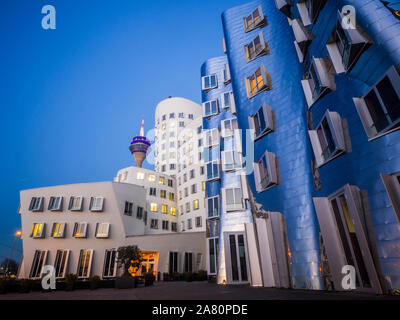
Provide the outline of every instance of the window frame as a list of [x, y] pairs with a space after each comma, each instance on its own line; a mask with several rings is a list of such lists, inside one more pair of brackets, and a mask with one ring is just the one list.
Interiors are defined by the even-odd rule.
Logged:
[[[266, 151], [261, 157], [258, 161], [253, 163], [254, 171], [254, 178], [256, 187], [256, 191], [259, 193], [263, 192], [279, 184], [279, 177], [278, 160], [274, 153]], [[267, 168], [264, 168], [263, 162], [267, 163], [266, 164]], [[266, 177], [263, 173], [267, 173]]]
[[[276, 130], [275, 117], [274, 112], [269, 105], [263, 102], [261, 106], [257, 110], [257, 111], [248, 117], [249, 127], [251, 131], [251, 136], [253, 141], [257, 141], [270, 133]], [[263, 117], [265, 128], [257, 133], [256, 126], [257, 122], [256, 121], [257, 118], [259, 129], [260, 127], [260, 110], [262, 110]]]
[[32, 197], [31, 200], [29, 207], [29, 210], [33, 212], [42, 212], [44, 209], [44, 197]]
[[[89, 208], [90, 211], [95, 212], [103, 212], [104, 208], [104, 197], [91, 197]], [[97, 201], [99, 201], [100, 198], [100, 205], [96, 206], [94, 206], [94, 202]]]
[[[221, 151], [221, 157], [222, 171], [228, 172], [232, 172], [243, 169], [243, 160], [241, 152], [240, 152], [233, 150], [228, 150], [226, 151]], [[229, 154], [230, 154], [232, 158], [232, 163], [228, 163], [226, 162], [228, 153]], [[228, 165], [232, 165], [230, 166], [228, 168]], [[237, 160], [238, 162], [235, 161]]]
[[[70, 253], [71, 250], [67, 249], [57, 249], [56, 254], [53, 265], [54, 266], [55, 274], [56, 279], [64, 279], [66, 274], [67, 274], [68, 265]], [[60, 269], [59, 264], [61, 261], [62, 265]], [[62, 255], [61, 257], [60, 259], [60, 255]]]
[[[235, 130], [239, 130], [238, 123], [238, 119], [236, 118], [230, 118], [222, 120], [221, 121], [221, 137], [224, 138], [234, 136]], [[231, 127], [227, 129], [225, 123], [229, 123], [229, 127]]]
[[[202, 90], [207, 92], [213, 89], [218, 88], [218, 78], [216, 73], [214, 73], [202, 77]], [[209, 80], [210, 86], [208, 87], [206, 87], [206, 78], [210, 79]], [[212, 86], [212, 80], [211, 82], [212, 77], [215, 77], [215, 84], [216, 85]]]
[[[233, 91], [227, 91], [222, 93], [220, 98], [221, 100], [221, 107], [226, 110], [228, 110], [229, 109], [232, 114], [236, 114], [236, 105], [235, 103]], [[226, 95], [228, 95], [228, 106], [226, 103]]]
[[228, 63], [227, 62], [224, 66], [223, 70], [221, 72], [221, 76], [225, 85], [229, 84], [231, 81], [231, 77], [230, 68]]
[[[160, 220], [157, 219], [151, 219], [150, 224], [150, 229], [158, 230], [159, 229], [159, 225], [158, 221]], [[155, 222], [154, 224], [152, 223]]]
[[[83, 207], [84, 197], [82, 196], [71, 196], [70, 198], [69, 205], [68, 209], [71, 211], [83, 211]], [[79, 206], [76, 206], [75, 203], [75, 199], [80, 199], [79, 204]]]
[[[90, 277], [93, 259], [93, 254], [94, 250], [92, 249], [81, 249], [80, 251], [79, 258], [77, 266], [77, 271], [76, 273], [78, 277], [78, 279], [86, 279]], [[86, 273], [82, 274], [80, 274], [81, 264], [82, 260], [82, 256], [83, 252], [86, 252], [86, 255], [89, 251], [90, 255], [89, 260], [87, 266], [86, 263], [83, 265], [83, 270], [84, 272], [85, 268], [87, 269]]]
[[[99, 222], [101, 223], [96, 223], [95, 238], [99, 239], [103, 239], [111, 237], [110, 236], [110, 223], [104, 222]], [[99, 229], [104, 226], [106, 230], [105, 233], [103, 229], [103, 231], [104, 232], [100, 233]]]
[[[206, 172], [206, 181], [212, 181], [220, 179], [221, 169], [220, 170], [220, 165], [221, 165], [219, 160], [217, 159], [215, 160], [210, 161], [206, 163], [205, 162]], [[213, 173], [212, 177], [209, 177], [208, 170], [208, 165], [211, 164], [212, 171]], [[217, 175], [214, 174], [215, 166], [217, 169]]]
[[[242, 18], [243, 22], [243, 25], [245, 33], [247, 33], [260, 27], [261, 28], [265, 26], [266, 24], [266, 18], [263, 13], [262, 7], [260, 4], [256, 9], [251, 12], [248, 16]], [[256, 19], [255, 13], [257, 12], [259, 18], [257, 22], [253, 21]], [[251, 21], [250, 25], [249, 21]]]
[[[247, 97], [250, 99], [265, 91], [272, 90], [272, 82], [270, 74], [267, 72], [266, 68], [262, 62], [259, 67], [251, 74], [245, 78], [245, 82], [247, 94]], [[252, 89], [252, 83], [254, 82], [256, 90], [254, 92]], [[260, 75], [258, 77], [257, 74], [259, 71]], [[251, 78], [255, 78], [252, 81]]]
[[[56, 239], [59, 238], [65, 238], [65, 236], [66, 222], [54, 222], [52, 226], [51, 237]], [[56, 235], [56, 228], [58, 225], [58, 231]], [[60, 229], [60, 225], [61, 227], [61, 232]]]
[[[87, 238], [88, 236], [88, 223], [86, 222], [76, 222], [74, 225], [73, 234], [73, 238]], [[82, 225], [83, 226], [83, 230], [82, 234], [80, 231], [78, 234], [78, 227], [79, 229]]]
[[[105, 250], [103, 268], [102, 274], [102, 278], [105, 279], [115, 278], [117, 273], [118, 266], [117, 263], [118, 255], [118, 251], [114, 248], [112, 249], [107, 249]], [[108, 263], [108, 268], [106, 268], [106, 267]], [[111, 269], [112, 271], [111, 275], [110, 273]], [[113, 257], [113, 253], [114, 255], [114, 260]]]
[[[63, 198], [62, 196], [59, 196], [55, 197], [50, 197], [49, 203], [48, 206], [48, 210], [51, 211], [62, 211], [63, 209]], [[59, 206], [55, 206], [56, 203], [57, 205], [57, 201], [59, 198], [58, 205]]]
[[[204, 143], [204, 148], [211, 148], [220, 144], [220, 132], [218, 126], [217, 128], [213, 128], [206, 130], [203, 131]], [[211, 139], [211, 141], [209, 141], [208, 137], [212, 138]]]
[[[214, 196], [206, 198], [206, 208], [207, 218], [209, 219], [214, 218], [218, 218], [220, 215], [220, 209], [221, 211], [220, 205], [221, 207], [220, 200], [220, 196], [218, 195], [216, 196]], [[215, 209], [217, 212], [217, 214], [213, 214], [214, 215], [210, 216], [210, 200], [212, 201], [213, 213], [215, 212]], [[216, 209], [215, 206], [216, 203], [217, 205], [217, 211]], [[215, 200], [216, 198], [216, 202]]]
[[[245, 200], [242, 187], [228, 187], [226, 188], [221, 188], [223, 206], [228, 214], [230, 212], [245, 211], [246, 209]], [[240, 190], [241, 197], [240, 201], [240, 205], [239, 202], [237, 205], [236, 200], [236, 191], [233, 192], [233, 197], [234, 203], [229, 205], [228, 206], [227, 199], [227, 191], [229, 191], [230, 190]]]
[[[43, 268], [46, 264], [48, 254], [48, 250], [35, 250], [35, 251], [31, 266], [29, 276], [30, 279], [40, 279], [42, 276], [43, 272]], [[40, 262], [40, 264], [36, 263], [34, 262]], [[39, 256], [39, 255], [43, 255], [44, 256]]]
[[[214, 116], [218, 115], [220, 112], [219, 104], [219, 100], [217, 99], [212, 99], [214, 100], [210, 100], [203, 103], [203, 117], [209, 119]], [[208, 115], [206, 111], [208, 103], [210, 106], [210, 114], [209, 112]], [[213, 112], [212, 105], [214, 102], [215, 104], [215, 112]]]
[[[246, 62], [248, 63], [255, 60], [259, 57], [270, 54], [269, 53], [269, 48], [267, 43], [264, 38], [263, 32], [261, 30], [252, 40], [252, 41], [247, 44], [245, 44], [243, 48]], [[250, 55], [249, 47], [254, 47], [254, 51], [252, 55]], [[256, 44], [256, 41], [258, 37], [258, 42], [260, 43], [259, 48]]]
[[[32, 226], [30, 234], [30, 237], [36, 239], [41, 239], [45, 238], [45, 233], [46, 223], [33, 223]], [[42, 226], [40, 227], [40, 231], [38, 234], [37, 229], [38, 226]]]

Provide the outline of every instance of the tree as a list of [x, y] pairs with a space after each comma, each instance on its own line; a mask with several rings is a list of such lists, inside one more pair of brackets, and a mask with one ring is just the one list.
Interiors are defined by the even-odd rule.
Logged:
[[15, 260], [6, 258], [6, 259], [3, 260], [0, 266], [1, 273], [6, 272], [8, 268], [8, 273], [8, 274], [12, 274], [16, 275], [18, 271], [18, 264]]
[[131, 245], [133, 246], [129, 246], [119, 247], [117, 251], [117, 260], [118, 268], [123, 268], [124, 272], [123, 276], [128, 276], [133, 273], [136, 273], [137, 271], [140, 267], [142, 263], [143, 259], [142, 255], [139, 249], [136, 245]]

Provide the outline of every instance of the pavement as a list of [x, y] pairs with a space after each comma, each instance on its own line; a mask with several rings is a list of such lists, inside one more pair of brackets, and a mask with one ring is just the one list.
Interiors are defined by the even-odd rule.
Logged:
[[334, 292], [307, 290], [267, 288], [261, 288], [251, 287], [247, 285], [218, 285], [213, 283], [203, 282], [185, 282], [159, 282], [150, 287], [141, 287], [130, 289], [106, 289], [66, 291], [41, 292], [19, 293], [11, 293], [0, 295], [0, 300], [394, 300], [400, 300], [400, 296], [375, 295], [371, 294], [350, 292]]

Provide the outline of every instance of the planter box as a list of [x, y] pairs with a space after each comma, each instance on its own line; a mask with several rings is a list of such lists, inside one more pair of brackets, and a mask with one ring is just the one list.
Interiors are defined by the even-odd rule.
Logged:
[[122, 278], [117, 278], [115, 281], [115, 288], [118, 289], [125, 289], [136, 288], [137, 286], [137, 279], [133, 277], [120, 277]]

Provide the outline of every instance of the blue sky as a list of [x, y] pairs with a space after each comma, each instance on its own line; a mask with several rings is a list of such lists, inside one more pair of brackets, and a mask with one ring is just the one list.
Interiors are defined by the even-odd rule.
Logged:
[[[163, 0], [145, 1], [121, 0], [44, 0], [2, 0], [0, 4], [0, 104], [1, 108], [0, 127], [2, 156], [1, 160], [0, 260], [9, 254], [14, 232], [20, 227], [20, 216], [16, 213], [19, 202], [19, 190], [54, 185], [111, 180], [118, 169], [134, 164], [128, 149], [131, 138], [138, 134], [142, 115], [145, 115], [145, 128], [150, 129], [154, 124], [154, 111], [158, 102], [170, 96], [181, 96], [200, 103], [200, 66], [207, 58], [222, 55], [221, 43], [222, 31], [220, 14], [226, 9], [247, 2], [246, 0]], [[56, 30], [45, 30], [41, 28], [42, 7], [49, 4], [56, 7]]]

